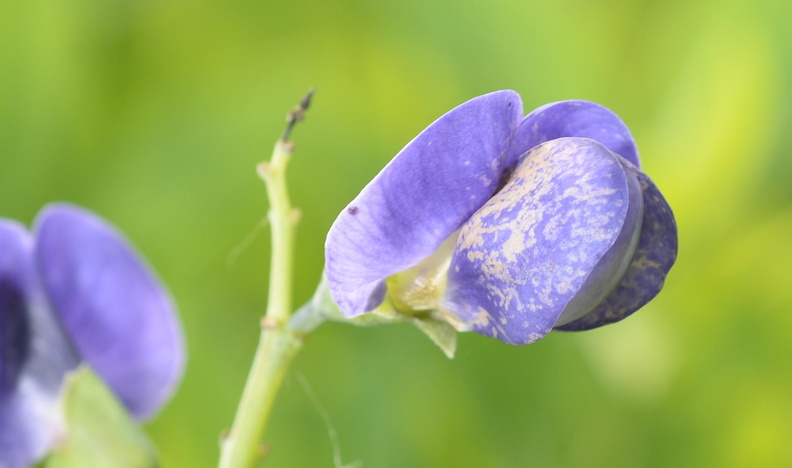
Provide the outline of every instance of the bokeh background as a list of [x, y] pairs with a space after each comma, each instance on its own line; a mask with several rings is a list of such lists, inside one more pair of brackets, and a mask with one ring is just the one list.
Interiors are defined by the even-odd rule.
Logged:
[[[209, 467], [217, 462], [219, 433], [230, 425], [257, 340], [258, 319], [265, 307], [269, 233], [256, 227], [267, 211], [264, 187], [253, 172], [283, 129], [284, 115], [312, 84], [319, 89], [307, 120], [294, 134], [298, 146], [289, 173], [293, 202], [304, 211], [298, 239], [295, 304], [308, 299], [322, 270], [324, 236], [336, 215], [405, 143], [444, 111], [476, 95], [505, 87], [520, 91], [527, 110], [557, 99], [581, 98], [601, 102], [621, 115], [637, 137], [646, 172], [655, 180], [676, 212], [681, 244], [679, 258], [661, 294], [641, 312], [619, 324], [580, 334], [556, 333], [528, 347], [512, 347], [481, 336], [462, 335], [457, 357], [450, 361], [416, 330], [404, 325], [370, 330], [327, 324], [311, 337], [286, 380], [266, 436], [270, 467], [334, 467], [334, 455], [323, 412], [336, 430], [343, 462], [365, 467], [792, 467], [792, 273], [792, 131], [792, 8], [788, 1], [636, 0], [487, 1], [237, 0], [223, 2], [171, 0], [34, 0], [0, 3], [0, 215], [30, 222], [43, 203], [66, 199], [89, 207], [119, 225], [146, 255], [178, 301], [191, 355], [183, 384], [170, 405], [147, 427], [167, 467]], [[236, 248], [252, 233], [252, 241], [240, 254]], [[302, 381], [322, 404], [315, 406]]]

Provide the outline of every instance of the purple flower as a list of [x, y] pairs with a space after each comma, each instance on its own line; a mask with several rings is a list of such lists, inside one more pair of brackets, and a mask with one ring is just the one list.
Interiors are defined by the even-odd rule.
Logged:
[[70, 204], [49, 205], [38, 216], [32, 236], [20, 223], [0, 218], [0, 466], [12, 468], [28, 466], [44, 455], [58, 439], [62, 430], [57, 400], [66, 373], [84, 361], [97, 373], [136, 419], [145, 420], [154, 414], [170, 396], [181, 378], [184, 359], [182, 332], [169, 296], [155, 277], [119, 233], [96, 216]]
[[446, 113], [418, 135], [372, 180], [336, 219], [326, 241], [326, 274], [331, 295], [345, 316], [352, 317], [374, 310], [387, 299], [399, 312], [429, 311], [461, 331], [474, 331], [514, 345], [534, 342], [553, 330], [584, 330], [622, 320], [657, 295], [676, 257], [677, 237], [673, 214], [653, 182], [641, 171], [635, 142], [623, 122], [610, 110], [588, 101], [565, 101], [548, 104], [523, 117], [521, 99], [514, 91], [500, 91], [475, 98]]

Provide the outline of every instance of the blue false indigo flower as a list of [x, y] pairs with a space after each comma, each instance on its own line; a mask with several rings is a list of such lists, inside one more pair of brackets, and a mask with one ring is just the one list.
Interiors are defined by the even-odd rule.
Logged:
[[152, 416], [169, 398], [181, 378], [184, 360], [182, 332], [170, 298], [159, 282], [118, 232], [94, 215], [71, 205], [58, 204], [48, 206], [38, 215], [32, 235], [17, 222], [0, 218], [0, 466], [7, 468], [25, 467], [39, 460], [62, 437], [63, 423], [57, 403], [65, 374], [82, 362], [87, 363], [104, 381], [136, 420], [144, 420]]
[[448, 112], [420, 133], [372, 180], [336, 219], [326, 240], [326, 274], [331, 295], [347, 318], [375, 310], [387, 297], [396, 310], [406, 314], [426, 310], [462, 331], [474, 331], [514, 345], [536, 342], [552, 330], [586, 330], [624, 319], [653, 298], [660, 290], [677, 254], [677, 232], [672, 212], [653, 182], [641, 170], [635, 143], [625, 124], [610, 110], [588, 101], [565, 101], [548, 104], [523, 117], [521, 99], [514, 91], [500, 91], [475, 98]]

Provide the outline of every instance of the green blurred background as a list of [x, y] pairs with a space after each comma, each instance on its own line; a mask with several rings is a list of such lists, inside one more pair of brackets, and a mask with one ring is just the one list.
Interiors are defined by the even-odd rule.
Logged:
[[329, 324], [315, 332], [297, 359], [279, 397], [265, 441], [272, 445], [267, 467], [333, 467], [333, 453], [327, 427], [300, 382], [307, 381], [337, 431], [343, 461], [369, 467], [771, 467], [792, 466], [792, 284], [792, 187], [792, 131], [792, 9], [788, 1], [728, 2], [704, 0], [637, 1], [407, 0], [397, 2], [337, 1], [34, 0], [0, 3], [0, 215], [30, 222], [43, 203], [67, 199], [95, 210], [122, 228], [160, 272], [178, 302], [189, 345], [189, 367], [176, 398], [148, 428], [167, 467], [208, 467], [217, 462], [219, 433], [230, 424], [255, 346], [266, 294], [269, 233], [265, 230], [230, 263], [229, 256], [266, 214], [265, 192], [253, 166], [267, 157], [284, 124], [284, 115], [312, 84], [319, 89], [307, 121], [295, 131], [297, 148], [289, 174], [294, 204], [304, 211], [298, 239], [295, 304], [308, 299], [322, 268], [324, 235], [337, 214], [405, 143], [441, 113], [474, 96], [504, 87], [520, 91], [527, 110], [554, 100], [580, 98], [601, 102], [621, 115], [637, 137], [645, 168], [675, 209], [680, 235], [680, 257], [659, 297], [626, 322], [581, 334], [556, 333], [528, 347], [512, 347], [481, 336], [462, 335], [457, 357], [450, 362], [417, 331], [405, 325], [368, 330]]

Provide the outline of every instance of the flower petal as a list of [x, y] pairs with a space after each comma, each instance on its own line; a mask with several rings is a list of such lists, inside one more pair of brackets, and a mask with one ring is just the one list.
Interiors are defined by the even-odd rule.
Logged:
[[60, 422], [58, 418], [59, 409], [57, 396], [46, 392], [41, 392], [34, 383], [29, 380], [21, 381], [20, 388], [15, 392], [8, 395], [0, 396], [0, 466], [4, 468], [28, 468], [45, 456], [56, 441], [60, 432]]
[[610, 150], [626, 159], [636, 166], [640, 166], [636, 144], [628, 128], [616, 114], [599, 104], [582, 100], [568, 100], [548, 104], [538, 108], [525, 117], [512, 138], [508, 161], [513, 162], [522, 154], [540, 143], [562, 137], [576, 137], [589, 138], [599, 142]]
[[32, 238], [22, 225], [0, 219], [0, 467], [27, 467], [43, 457], [55, 440], [59, 429], [57, 399], [65, 374], [77, 364], [77, 358], [60, 325], [43, 298], [34, 270]]
[[29, 322], [26, 300], [33, 287], [34, 278], [32, 264], [32, 239], [22, 226], [11, 221], [0, 220], [0, 395], [14, 388], [22, 372], [28, 353], [30, 337]]
[[642, 230], [638, 246], [630, 267], [618, 287], [613, 291], [591, 312], [579, 319], [557, 328], [566, 331], [580, 331], [594, 328], [622, 320], [643, 306], [659, 293], [669, 270], [675, 262], [678, 246], [677, 230], [672, 211], [656, 186], [647, 176], [631, 165], [630, 170], [636, 173], [643, 191], [644, 207]]
[[583, 317], [595, 309], [621, 282], [632, 262], [641, 236], [643, 216], [643, 194], [640, 182], [636, 174], [629, 167], [634, 167], [623, 158], [616, 156], [624, 167], [628, 185], [629, 197], [629, 205], [622, 230], [612, 246], [592, 271], [579, 291], [566, 307], [556, 323], [555, 328]]
[[373, 309], [383, 300], [386, 290], [383, 280], [389, 276], [412, 266], [431, 254], [478, 209], [482, 206], [497, 189], [504, 167], [508, 141], [522, 114], [520, 97], [512, 91], [500, 91], [475, 98], [446, 113], [417, 136], [372, 180], [338, 217], [329, 231], [326, 246], [326, 273], [331, 294], [345, 316], [352, 317]]
[[463, 327], [511, 344], [525, 344], [538, 340], [548, 333], [622, 232], [630, 203], [628, 178], [619, 159], [598, 142], [582, 138], [561, 138], [544, 143], [534, 148], [519, 161], [514, 173], [503, 189], [496, 195], [463, 226], [450, 266], [448, 284], [442, 308], [461, 320]]
[[137, 419], [147, 419], [168, 399], [181, 377], [184, 359], [183, 340], [179, 323], [169, 296], [140, 258], [118, 232], [94, 215], [71, 205], [57, 204], [45, 208], [39, 215], [36, 225], [36, 261], [48, 297], [83, 359], [98, 373]]

